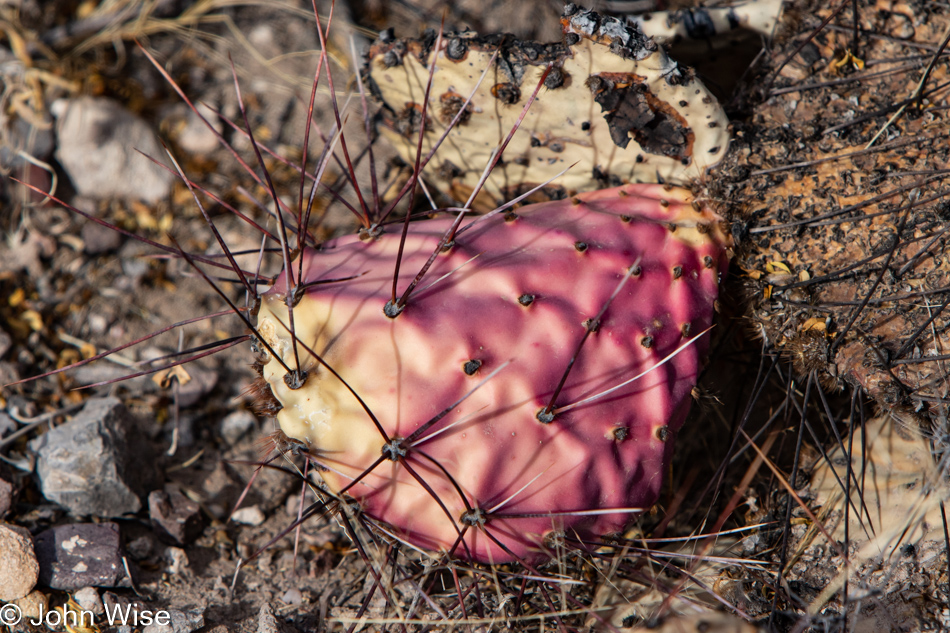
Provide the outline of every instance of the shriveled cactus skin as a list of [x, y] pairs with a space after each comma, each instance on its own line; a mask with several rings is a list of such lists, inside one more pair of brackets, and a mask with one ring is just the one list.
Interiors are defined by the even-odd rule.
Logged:
[[[451, 188], [456, 198], [467, 199], [496, 146], [513, 127], [548, 66], [552, 67], [520, 128], [487, 183], [481, 197], [497, 201], [556, 177], [566, 166], [575, 166], [550, 184], [555, 194], [567, 195], [630, 182], [662, 182], [689, 184], [722, 159], [729, 145], [728, 120], [717, 100], [689, 69], [680, 66], [636, 26], [568, 4], [561, 21], [565, 42], [548, 44], [521, 41], [507, 34], [480, 36], [470, 32], [447, 34], [436, 52], [434, 32], [419, 39], [397, 39], [385, 33], [370, 49], [363, 74], [383, 104], [384, 131], [410, 164], [415, 156], [432, 55], [436, 56], [423, 149], [426, 154], [472, 94], [472, 100], [456, 126], [452, 128], [427, 172], [443, 189]], [[497, 50], [498, 58], [476, 90], [476, 82]]]
[[[631, 185], [517, 209], [516, 215], [476, 218], [435, 261], [397, 318], [385, 316], [402, 226], [392, 225], [374, 241], [345, 236], [303, 253], [303, 281], [356, 278], [308, 288], [293, 312], [301, 364], [309, 373], [305, 386], [292, 391], [284, 381], [285, 370], [271, 358], [262, 372], [283, 407], [277, 417], [285, 434], [303, 441], [326, 469], [321, 473], [331, 491], [342, 490], [380, 459], [386, 441], [352, 393], [306, 351], [315, 350], [369, 406], [390, 438], [403, 438], [404, 458], [385, 459], [348, 490], [368, 517], [390, 524], [388, 530], [416, 546], [482, 561], [531, 560], [543, 555], [545, 534], [566, 529], [585, 537], [619, 531], [635, 514], [630, 508], [649, 508], [658, 497], [675, 435], [685, 417], [704, 354], [720, 279], [728, 263], [728, 242], [713, 212], [692, 203], [687, 191], [655, 185]], [[258, 323], [260, 335], [292, 367], [294, 361], [285, 296], [285, 272], [264, 296]], [[401, 293], [433, 253], [452, 221], [447, 218], [410, 223], [398, 284]], [[587, 329], [634, 264], [636, 268], [608, 306], [600, 324], [581, 349], [555, 406], [561, 408], [625, 382], [685, 345], [672, 359], [604, 398], [556, 415], [549, 424], [539, 420]], [[449, 413], [419, 435], [412, 434], [447, 408]], [[464, 546], [457, 543], [464, 528]]]

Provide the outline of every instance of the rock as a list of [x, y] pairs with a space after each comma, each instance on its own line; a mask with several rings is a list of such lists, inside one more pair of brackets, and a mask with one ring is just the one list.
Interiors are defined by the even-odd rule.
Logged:
[[14, 363], [5, 361], [0, 361], [0, 381], [3, 384], [7, 384], [18, 381], [20, 378], [19, 371]]
[[163, 612], [156, 612], [156, 615], [167, 613], [170, 621], [166, 624], [156, 621], [144, 627], [143, 633], [190, 633], [204, 626], [203, 609], [197, 609], [186, 611], [182, 611], [174, 609], [167, 609]]
[[104, 98], [82, 97], [68, 100], [62, 99], [53, 103], [51, 111], [57, 118], [57, 147], [55, 154], [79, 194], [96, 198], [123, 197], [155, 202], [168, 196], [175, 179], [171, 173], [151, 162], [147, 156], [166, 163], [166, 155], [155, 134], [146, 122], [126, 110], [117, 102]]
[[240, 508], [231, 514], [231, 520], [234, 522], [254, 526], [259, 526], [265, 521], [266, 517], [259, 507], [254, 506]]
[[76, 603], [84, 610], [91, 612], [96, 616], [100, 616], [104, 614], [104, 606], [101, 598], [96, 588], [90, 586], [77, 590], [72, 596]]
[[112, 522], [95, 524], [71, 524], [54, 527], [39, 534], [36, 538], [36, 554], [40, 567], [39, 579], [42, 584], [51, 588], [71, 591], [90, 586], [102, 587], [129, 586], [121, 558], [119, 526]]
[[15, 490], [13, 484], [0, 476], [0, 520], [10, 511], [13, 506], [15, 497]]
[[154, 550], [155, 541], [153, 535], [146, 534], [128, 542], [125, 549], [132, 560], [139, 561], [145, 560], [151, 556]]
[[203, 522], [200, 506], [176, 490], [168, 491], [157, 490], [150, 493], [148, 498], [150, 518], [156, 531], [160, 537], [177, 545], [186, 545], [199, 536], [203, 528]]
[[22, 618], [35, 619], [39, 618], [48, 611], [49, 599], [47, 595], [38, 590], [34, 590], [24, 597], [18, 599], [12, 602], [20, 609]]
[[65, 507], [74, 515], [83, 516], [117, 517], [140, 510], [142, 505], [139, 495], [151, 474], [152, 455], [140, 436], [134, 432], [128, 412], [117, 398], [91, 399], [73, 419], [31, 441], [28, 446], [37, 456], [36, 470], [44, 497]]
[[[129, 611], [138, 610], [142, 607], [141, 603], [126, 596], [121, 596], [109, 591], [105, 591], [102, 595], [102, 599], [105, 610], [111, 613], [115, 613], [118, 611], [124, 611], [129, 607]], [[117, 625], [122, 623], [116, 620]]]
[[246, 410], [239, 410], [233, 412], [225, 417], [221, 423], [220, 434], [228, 444], [236, 444], [242, 437], [256, 426], [257, 422], [257, 418], [250, 412]]
[[[178, 145], [187, 152], [195, 154], [208, 154], [221, 146], [214, 131], [222, 132], [223, 126], [216, 112], [210, 107], [203, 103], [196, 103], [196, 109], [201, 116], [193, 111], [185, 104], [177, 104], [165, 122], [171, 124], [172, 134]], [[209, 122], [213, 128], [208, 126]]]
[[33, 540], [27, 530], [18, 526], [2, 523], [0, 527], [0, 600], [9, 602], [25, 597], [30, 593], [37, 582], [40, 569], [34, 550]]
[[291, 605], [300, 605], [304, 599], [302, 593], [299, 588], [294, 587], [289, 589], [281, 596], [280, 600], [286, 604]]
[[187, 554], [184, 549], [176, 547], [167, 547], [165, 553], [165, 557], [169, 562], [166, 570], [169, 574], [174, 575], [181, 573], [181, 569], [188, 567], [189, 561]]
[[124, 238], [121, 234], [114, 230], [94, 222], [85, 222], [82, 226], [80, 234], [84, 244], [84, 252], [88, 255], [98, 255], [117, 250], [123, 244]]
[[204, 401], [206, 395], [212, 391], [217, 383], [219, 376], [218, 372], [201, 366], [196, 364], [192, 364], [187, 367], [187, 373], [191, 379], [179, 385], [178, 389], [179, 405], [183, 408], [189, 408]]
[[12, 340], [9, 334], [4, 331], [0, 328], [0, 358], [6, 355], [12, 345]]
[[1, 411], [0, 412], [0, 438], [10, 434], [17, 429], [17, 423], [7, 414]]
[[259, 613], [257, 633], [280, 633], [280, 626], [270, 606], [266, 603], [261, 606]]

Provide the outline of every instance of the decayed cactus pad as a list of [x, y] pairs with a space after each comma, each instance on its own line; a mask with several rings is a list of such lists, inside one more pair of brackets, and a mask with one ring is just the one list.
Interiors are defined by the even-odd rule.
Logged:
[[[495, 149], [513, 127], [544, 76], [544, 83], [484, 191], [496, 201], [548, 181], [576, 162], [574, 168], [553, 182], [548, 194], [555, 197], [631, 182], [668, 182], [684, 184], [700, 177], [726, 153], [729, 140], [726, 116], [716, 100], [689, 69], [679, 66], [663, 49], [633, 25], [568, 4], [562, 18], [564, 43], [544, 44], [522, 41], [508, 34], [480, 36], [470, 32], [445, 34], [436, 51], [437, 34], [429, 30], [421, 39], [397, 39], [385, 32], [371, 47], [364, 75], [384, 106], [384, 129], [410, 163], [414, 161], [431, 63], [435, 64], [427, 111], [428, 119], [422, 152], [427, 153], [461, 111], [461, 115], [426, 172], [463, 200], [471, 193]], [[487, 75], [476, 85], [486, 67]]]
[[[302, 254], [302, 291], [293, 313], [297, 343], [290, 337], [286, 271], [263, 298], [257, 329], [271, 353], [261, 373], [282, 408], [276, 416], [284, 433], [306, 445], [331, 493], [351, 495], [366, 518], [382, 522], [382, 529], [416, 546], [482, 561], [532, 560], [549, 556], [544, 539], [554, 532], [587, 538], [620, 531], [629, 520], [655, 503], [706, 352], [716, 297], [730, 251], [718, 217], [681, 189], [654, 185], [629, 185], [470, 220], [443, 249], [451, 218], [410, 223], [403, 250], [399, 224], [374, 239], [342, 237]], [[416, 291], [395, 311], [391, 283], [400, 251], [399, 293], [432, 261]], [[286, 371], [298, 358], [307, 376], [303, 383]]]
[[801, 11], [805, 21], [794, 38], [774, 48], [759, 84], [769, 91], [751, 119], [737, 130], [732, 152], [717, 174], [717, 196], [737, 212], [736, 234], [742, 239], [742, 266], [752, 279], [754, 329], [790, 357], [804, 375], [814, 371], [827, 385], [846, 381], [866, 388], [881, 404], [925, 408], [947, 397], [945, 355], [950, 353], [948, 300], [950, 284], [947, 224], [950, 212], [946, 196], [950, 149], [945, 104], [949, 75], [945, 56], [927, 70], [950, 25], [949, 8], [939, 3], [881, 1], [861, 4], [860, 23], [865, 32], [887, 33], [889, 37], [859, 37], [859, 50], [853, 51], [851, 17], [841, 14], [809, 42], [805, 41], [833, 9], [816, 2]]

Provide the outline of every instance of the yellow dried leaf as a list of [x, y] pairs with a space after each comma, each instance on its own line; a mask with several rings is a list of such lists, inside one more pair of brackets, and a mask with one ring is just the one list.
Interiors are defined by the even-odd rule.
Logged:
[[76, 17], [79, 19], [83, 19], [89, 17], [94, 12], [98, 5], [98, 0], [85, 0], [76, 8]]
[[35, 331], [41, 331], [44, 327], [43, 321], [41, 316], [36, 310], [26, 310], [19, 316]]
[[83, 610], [81, 606], [75, 602], [73, 598], [69, 598], [68, 602], [59, 608], [62, 613], [62, 619], [63, 625], [68, 633], [99, 633], [100, 629], [95, 623], [91, 612]]
[[785, 264], [781, 262], [777, 261], [771, 261], [766, 264], [766, 268], [767, 272], [771, 274], [778, 273], [782, 273], [791, 274], [792, 272], [790, 268]]
[[18, 288], [9, 296], [8, 302], [11, 307], [17, 307], [24, 301], [25, 297], [25, 292], [22, 288]]
[[84, 241], [79, 236], [67, 234], [59, 236], [59, 241], [60, 241], [75, 251], [80, 252], [84, 249], [85, 245]]
[[80, 355], [75, 349], [67, 349], [62, 351], [57, 359], [56, 368], [61, 369], [80, 360]]
[[825, 331], [826, 327], [826, 323], [824, 319], [818, 318], [813, 317], [808, 319], [801, 327], [801, 331]]
[[856, 70], [863, 70], [865, 66], [864, 60], [855, 56], [851, 50], [847, 50], [842, 58], [833, 60], [829, 65], [829, 69], [834, 72], [839, 73], [843, 72], [849, 64]]
[[152, 209], [140, 201], [132, 201], [131, 206], [136, 218], [136, 221], [140, 228], [148, 230], [154, 230], [158, 229], [158, 224], [153, 216]]
[[186, 384], [192, 379], [187, 371], [180, 365], [157, 372], [151, 380], [163, 388], [168, 388], [171, 384], [172, 377], [177, 379], [178, 383], [182, 385]]
[[179, 206], [193, 204], [193, 195], [189, 189], [184, 184], [176, 183], [173, 193], [173, 203], [176, 207]]

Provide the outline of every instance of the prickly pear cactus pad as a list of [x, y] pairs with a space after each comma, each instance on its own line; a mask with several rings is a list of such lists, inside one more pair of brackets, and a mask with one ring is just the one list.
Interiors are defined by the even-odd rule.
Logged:
[[[759, 85], [770, 90], [748, 123], [738, 126], [732, 152], [715, 176], [716, 196], [731, 206], [741, 220], [734, 226], [741, 243], [740, 265], [749, 272], [755, 330], [793, 360], [803, 375], [813, 371], [827, 384], [846, 382], [863, 387], [882, 405], [927, 409], [946, 397], [946, 366], [950, 261], [947, 250], [947, 171], [950, 166], [946, 109], [948, 70], [945, 56], [926, 71], [948, 32], [950, 8], [939, 3], [862, 2], [859, 21], [868, 32], [887, 33], [887, 37], [860, 38], [860, 49], [853, 53], [852, 31], [824, 29], [803, 46], [804, 35], [774, 48]], [[819, 3], [803, 3], [801, 15], [808, 21], [794, 32], [811, 33], [832, 11]], [[832, 28], [852, 19], [832, 18]]]
[[[522, 41], [505, 34], [480, 36], [470, 32], [447, 34], [436, 51], [436, 35], [429, 30], [421, 39], [397, 39], [385, 31], [370, 49], [364, 75], [383, 104], [384, 130], [410, 164], [414, 160], [430, 68], [434, 58], [435, 68], [427, 111], [428, 121], [422, 152], [427, 153], [464, 106], [458, 124], [452, 129], [426, 173], [463, 200], [476, 185], [493, 151], [514, 126], [546, 70], [551, 67], [535, 100], [484, 189], [495, 201], [548, 181], [572, 164], [578, 164], [552, 183], [551, 197], [633, 182], [668, 182], [684, 184], [700, 177], [726, 153], [729, 141], [726, 116], [716, 100], [688, 68], [681, 67], [636, 26], [568, 4], [562, 18], [564, 43], [546, 44]], [[488, 74], [477, 84], [485, 68]]]
[[[480, 561], [534, 560], [545, 556], [545, 537], [562, 531], [585, 538], [615, 532], [657, 500], [676, 433], [683, 422], [704, 357], [720, 280], [728, 260], [728, 241], [716, 216], [681, 189], [656, 185], [628, 185], [469, 220], [444, 250], [439, 245], [453, 221], [432, 219], [409, 224], [397, 285], [401, 294], [435, 252], [434, 262], [397, 315], [391, 310], [393, 273], [400, 247], [401, 225], [391, 226], [375, 240], [345, 236], [303, 253], [301, 282], [307, 288], [293, 310], [297, 352], [307, 380], [296, 390], [288, 386], [286, 366], [296, 366], [283, 273], [263, 299], [258, 325], [261, 337], [284, 362], [269, 357], [261, 372], [282, 407], [277, 417], [284, 433], [305, 443], [331, 493], [345, 492], [360, 502], [361, 512], [398, 538], [420, 547]], [[316, 352], [335, 373], [314, 358]]]

